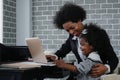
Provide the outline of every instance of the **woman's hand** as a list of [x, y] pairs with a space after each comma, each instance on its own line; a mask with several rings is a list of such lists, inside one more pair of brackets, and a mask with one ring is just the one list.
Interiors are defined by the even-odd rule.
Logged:
[[105, 74], [105, 73], [108, 69], [105, 65], [101, 64], [97, 64], [93, 66], [91, 70], [90, 75], [92, 77], [98, 77], [104, 74]]
[[57, 59], [57, 56], [53, 55], [46, 55], [47, 60], [54, 61]]

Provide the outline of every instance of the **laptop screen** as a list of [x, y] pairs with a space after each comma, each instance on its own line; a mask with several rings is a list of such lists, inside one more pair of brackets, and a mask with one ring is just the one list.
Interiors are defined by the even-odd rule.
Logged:
[[38, 62], [47, 63], [47, 60], [45, 56], [41, 42], [39, 38], [38, 37], [34, 37], [32, 38], [26, 38], [26, 42], [30, 51], [32, 58], [34, 62]]

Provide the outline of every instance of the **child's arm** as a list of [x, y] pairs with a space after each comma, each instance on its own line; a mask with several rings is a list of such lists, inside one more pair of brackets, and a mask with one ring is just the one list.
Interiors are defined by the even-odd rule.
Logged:
[[[83, 61], [78, 64], [73, 64], [75, 65], [65, 63], [63, 60], [55, 60], [55, 63], [58, 67], [66, 69], [76, 73], [84, 74], [88, 74], [93, 66], [96, 64], [100, 63], [101, 62], [100, 58], [98, 54], [93, 55], [92, 53], [90, 56], [89, 54], [89, 57]], [[95, 57], [96, 56], [98, 57]]]
[[55, 63], [58, 67], [66, 69], [71, 71], [77, 73], [78, 71], [76, 67], [77, 66], [75, 66], [71, 64], [65, 63], [64, 60], [60, 59], [62, 60], [56, 60]]

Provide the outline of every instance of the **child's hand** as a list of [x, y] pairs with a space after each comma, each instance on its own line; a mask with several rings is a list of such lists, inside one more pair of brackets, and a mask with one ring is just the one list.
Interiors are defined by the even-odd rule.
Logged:
[[65, 64], [64, 60], [60, 59], [61, 60], [55, 60], [54, 62], [56, 65], [57, 66], [61, 68], [65, 68], [64, 67], [66, 63]]

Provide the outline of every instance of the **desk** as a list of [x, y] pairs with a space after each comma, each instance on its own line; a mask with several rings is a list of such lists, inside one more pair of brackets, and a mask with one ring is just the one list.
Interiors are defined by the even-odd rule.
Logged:
[[[68, 74], [69, 76], [69, 71], [68, 71], [64, 69], [59, 68], [55, 66], [50, 67], [46, 66], [41, 66], [43, 67], [37, 68], [23, 69], [7, 68], [0, 68], [0, 80], [31, 80], [35, 79], [40, 80], [44, 80], [41, 78], [62, 78], [67, 76]], [[0, 44], [0, 60], [1, 58], [0, 62], [3, 63], [1, 62], [19, 61], [23, 61], [27, 59], [29, 58], [27, 57], [31, 57], [29, 50], [27, 46], [6, 46], [2, 44]]]
[[0, 68], [0, 80], [31, 80], [35, 78], [37, 78], [35, 77], [39, 74], [38, 73], [39, 68], [23, 69], [19, 69], [9, 68]]
[[37, 68], [23, 69], [8, 68], [0, 68], [0, 80], [31, 80], [35, 79], [39, 80], [43, 80], [43, 78], [62, 78], [67, 76], [68, 74], [69, 76], [69, 71], [59, 68], [58, 68], [55, 66], [50, 67], [46, 66], [42, 66], [41, 68]]
[[59, 68], [55, 66], [47, 67], [49, 66], [41, 66], [41, 69], [43, 73], [44, 71], [45, 78], [63, 78], [69, 75], [70, 73], [71, 72], [65, 69]]

